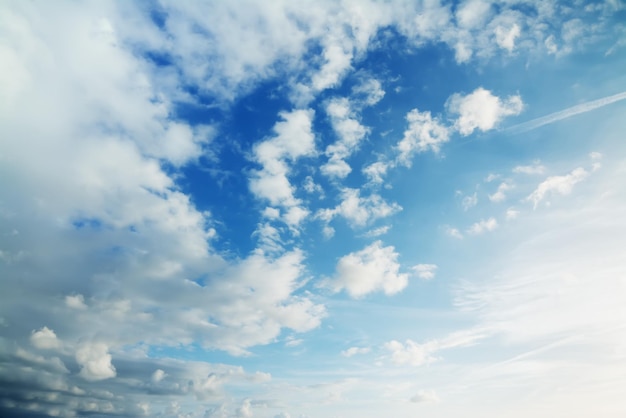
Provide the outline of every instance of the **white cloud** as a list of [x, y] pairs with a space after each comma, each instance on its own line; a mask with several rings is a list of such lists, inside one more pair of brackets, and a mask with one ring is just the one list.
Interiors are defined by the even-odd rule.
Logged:
[[390, 296], [403, 290], [408, 285], [408, 274], [400, 272], [400, 266], [397, 262], [398, 255], [393, 246], [383, 247], [381, 241], [377, 241], [359, 251], [351, 253], [341, 258], [336, 265], [336, 272], [333, 278], [328, 281], [328, 285], [336, 292], [344, 290], [353, 298], [362, 297], [372, 292], [381, 291]]
[[573, 170], [570, 174], [559, 176], [553, 176], [549, 177], [537, 186], [537, 188], [525, 199], [533, 202], [534, 208], [536, 208], [540, 202], [550, 194], [554, 194], [567, 195], [571, 193], [574, 185], [584, 180], [590, 174], [584, 169], [580, 167]]
[[491, 218], [481, 220], [473, 224], [467, 229], [467, 233], [474, 235], [477, 235], [495, 230], [498, 226], [498, 222], [495, 218], [491, 217]]
[[456, 13], [456, 19], [460, 27], [471, 29], [483, 25], [486, 19], [489, 17], [491, 6], [490, 2], [482, 0], [466, 0], [458, 6]]
[[368, 106], [372, 106], [379, 102], [385, 96], [385, 92], [383, 89], [380, 81], [374, 78], [369, 77], [363, 79], [360, 84], [353, 87], [352, 91], [352, 95], [358, 99], [362, 98], [363, 102]]
[[479, 340], [485, 338], [487, 334], [483, 330], [475, 329], [460, 331], [452, 333], [441, 339], [436, 339], [420, 344], [408, 339], [403, 344], [395, 339], [384, 344], [383, 348], [390, 352], [391, 360], [394, 364], [399, 365], [421, 366], [438, 360], [439, 358], [435, 356], [436, 353], [443, 350], [474, 345]]
[[412, 270], [414, 270], [417, 276], [422, 279], [427, 280], [433, 279], [435, 277], [435, 273], [438, 268], [438, 266], [434, 264], [419, 264], [412, 267]]
[[450, 113], [459, 115], [455, 125], [456, 129], [464, 136], [471, 134], [476, 129], [486, 131], [492, 129], [497, 126], [502, 119], [507, 116], [520, 114], [523, 109], [523, 104], [520, 95], [510, 96], [505, 99], [500, 99], [489, 91], [481, 87], [466, 96], [456, 93], [449, 98], [447, 104], [447, 108]]
[[420, 390], [412, 397], [411, 397], [410, 401], [416, 403], [436, 403], [440, 402], [440, 398], [434, 390]]
[[44, 326], [44, 327], [38, 330], [31, 333], [30, 341], [33, 346], [39, 349], [57, 349], [61, 347], [61, 341], [57, 337], [54, 331]]
[[448, 236], [458, 239], [462, 239], [463, 237], [462, 233], [456, 228], [449, 226], [445, 226], [444, 231]]
[[167, 375], [163, 370], [159, 369], [158, 369], [156, 370], [155, 370], [151, 377], [152, 382], [157, 383], [162, 381]]
[[497, 26], [495, 30], [496, 39], [496, 43], [502, 48], [508, 50], [506, 51], [512, 52], [515, 46], [515, 41], [520, 35], [521, 31], [519, 25], [515, 23], [508, 28], [501, 26]]
[[508, 208], [506, 211], [506, 212], [505, 216], [507, 220], [511, 220], [516, 219], [519, 215], [519, 211], [513, 208]]
[[286, 213], [283, 219], [288, 225], [295, 228], [307, 217], [308, 210], [299, 206], [301, 202], [294, 195], [294, 189], [288, 177], [290, 172], [290, 164], [303, 157], [315, 155], [315, 139], [312, 129], [313, 110], [298, 109], [288, 113], [283, 111], [280, 115], [283, 120], [276, 123], [273, 128], [275, 136], [254, 146], [254, 160], [261, 165], [262, 169], [254, 172], [250, 180], [250, 191], [260, 198], [267, 199], [272, 205], [286, 207]]
[[466, 211], [471, 208], [475, 206], [478, 202], [478, 199], [476, 191], [474, 194], [470, 196], [466, 196], [463, 198], [461, 203], [464, 210]]
[[388, 204], [380, 195], [374, 194], [367, 197], [361, 197], [358, 189], [346, 188], [342, 190], [342, 201], [338, 206], [332, 209], [323, 209], [319, 211], [316, 216], [328, 223], [336, 216], [342, 216], [354, 227], [362, 227], [374, 220], [387, 217], [399, 212], [402, 208], [396, 203]]
[[87, 309], [87, 306], [84, 301], [84, 296], [81, 294], [77, 294], [73, 295], [67, 295], [65, 298], [65, 305], [73, 309], [82, 310]]
[[399, 154], [397, 158], [400, 163], [407, 166], [411, 166], [411, 159], [413, 154], [428, 151], [439, 152], [441, 145], [449, 140], [449, 132], [447, 127], [437, 118], [432, 118], [430, 111], [421, 112], [417, 109], [413, 109], [406, 115], [406, 119], [409, 124], [408, 128], [404, 133], [403, 139], [398, 143], [397, 148]]
[[384, 177], [391, 166], [391, 163], [386, 163], [382, 161], [377, 161], [367, 166], [363, 169], [363, 173], [368, 177], [370, 182], [374, 184], [380, 184], [384, 182]]
[[368, 133], [369, 129], [360, 124], [356, 117], [348, 99], [343, 98], [331, 100], [326, 107], [327, 114], [329, 115], [332, 127], [339, 139], [337, 142], [328, 146], [325, 152], [330, 160], [320, 168], [321, 172], [329, 177], [344, 178], [351, 172], [351, 168], [344, 160], [359, 148], [359, 144]]
[[108, 345], [98, 342], [84, 343], [79, 346], [76, 351], [76, 361], [81, 368], [79, 375], [89, 381], [94, 381], [112, 378], [116, 376], [116, 370], [111, 361], [112, 357], [108, 352]]
[[254, 415], [253, 414], [251, 406], [251, 400], [249, 399], [245, 399], [242, 404], [237, 410], [236, 413], [236, 417], [239, 418], [250, 418]]
[[501, 202], [505, 200], [506, 198], [506, 192], [512, 189], [513, 185], [509, 182], [508, 181], [504, 181], [499, 185], [497, 191], [492, 194], [488, 196], [489, 200], [493, 202]]
[[391, 228], [391, 226], [387, 225], [386, 225], [371, 230], [366, 232], [363, 236], [371, 238], [380, 236], [386, 234]]
[[535, 160], [532, 165], [520, 165], [513, 168], [512, 172], [520, 174], [528, 174], [530, 175], [535, 174], [541, 174], [545, 173], [546, 168], [542, 165], [539, 160]]
[[[592, 111], [619, 101], [626, 100], [626, 90], [619, 93], [583, 103], [528, 121], [508, 128], [509, 131], [516, 133], [524, 133], [555, 122], [580, 114]], [[546, 40], [546, 45], [551, 52], [556, 52], [556, 47], [552, 36]]]
[[348, 358], [359, 354], [366, 354], [370, 352], [372, 350], [368, 347], [351, 347], [341, 352], [341, 355]]

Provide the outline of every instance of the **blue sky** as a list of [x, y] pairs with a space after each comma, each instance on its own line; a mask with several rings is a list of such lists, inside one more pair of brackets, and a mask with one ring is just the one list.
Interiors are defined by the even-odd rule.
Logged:
[[626, 411], [623, 393], [626, 358], [626, 147], [624, 143], [626, 100], [626, 8], [621, 1], [558, 2], [469, 0], [460, 2], [359, 0], [302, 2], [245, 0], [228, 2], [2, 2], [0, 11], [0, 415], [19, 417], [181, 417], [190, 418], [453, 417], [623, 417]]

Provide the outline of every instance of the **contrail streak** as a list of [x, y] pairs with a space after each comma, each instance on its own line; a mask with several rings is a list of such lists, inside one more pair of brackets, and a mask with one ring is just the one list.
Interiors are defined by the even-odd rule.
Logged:
[[588, 112], [607, 105], [626, 99], [626, 91], [620, 93], [584, 103], [541, 117], [516, 125], [509, 127], [504, 130], [516, 134], [526, 132], [554, 122], [558, 121], [583, 113]]

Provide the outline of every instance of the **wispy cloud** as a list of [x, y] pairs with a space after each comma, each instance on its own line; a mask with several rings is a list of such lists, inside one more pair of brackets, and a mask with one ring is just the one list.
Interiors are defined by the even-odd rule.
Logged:
[[620, 93], [570, 107], [560, 111], [519, 124], [512, 126], [504, 130], [516, 134], [527, 132], [549, 124], [600, 108], [622, 100], [626, 99], [626, 91]]

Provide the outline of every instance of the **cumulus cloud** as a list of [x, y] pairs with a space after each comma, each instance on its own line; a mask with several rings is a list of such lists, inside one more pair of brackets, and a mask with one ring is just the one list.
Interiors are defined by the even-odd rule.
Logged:
[[362, 227], [377, 219], [388, 217], [398, 212], [403, 209], [396, 203], [387, 203], [379, 194], [372, 194], [366, 197], [361, 197], [359, 189], [344, 188], [342, 191], [342, 200], [340, 204], [334, 208], [330, 209], [323, 209], [319, 211], [316, 216], [326, 222], [330, 222], [335, 217], [340, 216], [344, 218], [354, 227]]
[[519, 37], [521, 32], [520, 28], [518, 24], [514, 23], [513, 25], [507, 28], [502, 26], [497, 26], [495, 30], [496, 42], [501, 48], [505, 49], [510, 52], [512, 52], [515, 46], [515, 40]]
[[79, 375], [87, 380], [92, 381], [102, 380], [112, 378], [116, 376], [116, 370], [111, 362], [112, 357], [108, 352], [108, 346], [103, 343], [96, 342], [92, 343], [85, 343], [79, 346], [76, 352], [76, 361], [81, 368]]
[[566, 195], [570, 194], [576, 184], [586, 179], [589, 173], [581, 167], [575, 169], [570, 173], [566, 175], [549, 177], [537, 186], [537, 188], [525, 199], [532, 202], [535, 209], [541, 201], [551, 194], [555, 194]]
[[39, 349], [56, 349], [61, 347], [61, 341], [57, 337], [54, 331], [44, 326], [44, 327], [39, 330], [32, 332], [30, 338], [31, 344], [35, 347]]
[[437, 118], [433, 118], [429, 111], [421, 112], [417, 109], [413, 109], [406, 115], [406, 119], [409, 125], [402, 139], [397, 145], [398, 153], [398, 160], [402, 165], [411, 166], [411, 158], [415, 153], [419, 153], [427, 151], [439, 152], [441, 145], [449, 140], [449, 129]]
[[507, 116], [516, 115], [520, 114], [523, 109], [523, 103], [519, 95], [510, 96], [504, 99], [495, 96], [490, 91], [481, 87], [466, 96], [456, 93], [449, 98], [447, 104], [447, 108], [450, 113], [458, 115], [455, 125], [456, 129], [464, 136], [469, 135], [476, 129], [483, 131], [490, 130], [497, 126], [502, 119]]
[[353, 298], [362, 297], [373, 292], [382, 291], [389, 296], [403, 290], [408, 285], [408, 274], [400, 272], [400, 266], [397, 261], [398, 255], [393, 246], [382, 247], [382, 241], [376, 241], [363, 249], [341, 257], [336, 266], [336, 273], [328, 282], [329, 287], [336, 292], [344, 290]]
[[87, 309], [87, 305], [86, 305], [84, 300], [84, 296], [80, 294], [75, 294], [77, 295], [67, 295], [65, 298], [65, 305], [73, 309], [82, 310]]
[[359, 144], [368, 133], [369, 129], [360, 124], [356, 118], [354, 112], [348, 99], [332, 99], [327, 106], [326, 111], [330, 119], [332, 127], [339, 139], [337, 142], [328, 146], [325, 152], [329, 159], [327, 163], [321, 166], [320, 170], [324, 174], [330, 177], [339, 178], [344, 178], [351, 172], [351, 168], [345, 161], [352, 153], [358, 149]]
[[254, 146], [254, 160], [262, 166], [261, 170], [255, 172], [250, 180], [250, 189], [257, 197], [266, 199], [273, 205], [288, 207], [296, 206], [299, 202], [294, 196], [294, 189], [289, 180], [288, 175], [290, 170], [289, 163], [294, 162], [301, 157], [310, 156], [315, 153], [314, 135], [312, 131], [312, 123], [313, 111], [300, 109], [288, 113], [283, 111], [280, 115], [283, 120], [276, 123], [274, 127], [275, 136]]

